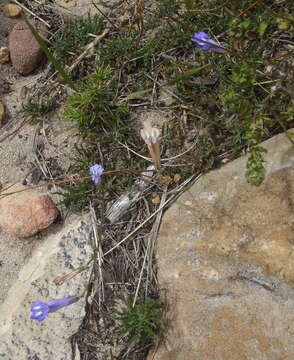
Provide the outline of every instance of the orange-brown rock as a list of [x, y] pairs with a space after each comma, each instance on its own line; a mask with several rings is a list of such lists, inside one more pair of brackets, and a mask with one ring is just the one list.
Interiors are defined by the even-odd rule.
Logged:
[[0, 65], [3, 64], [7, 63], [9, 60], [9, 49], [6, 47], [0, 47]]
[[6, 17], [13, 18], [13, 19], [18, 18], [21, 14], [22, 12], [22, 8], [19, 6], [15, 4], [8, 4], [3, 7], [3, 11]]
[[158, 275], [160, 287], [167, 290], [167, 299], [170, 304], [169, 321], [165, 337], [160, 346], [149, 354], [148, 360], [264, 360], [294, 359], [294, 230], [294, 147], [286, 136], [281, 134], [264, 143], [268, 151], [266, 158], [267, 175], [264, 183], [258, 187], [252, 187], [245, 181], [246, 157], [238, 159], [220, 169], [209, 173], [201, 178], [171, 206], [164, 216], [158, 240], [157, 253], [159, 270]]
[[18, 192], [17, 191], [26, 189], [25, 186], [19, 184], [9, 187], [5, 185], [5, 190], [1, 191], [1, 195], [12, 192], [17, 192], [14, 194], [8, 195], [0, 198], [0, 228], [11, 235], [18, 237], [29, 237], [46, 228], [53, 222], [59, 213], [59, 212], [51, 198], [47, 195], [45, 195], [29, 190]]
[[[26, 75], [31, 73], [37, 68], [41, 61], [44, 55], [42, 50], [38, 43], [27, 26], [24, 22], [18, 22], [14, 27], [11, 32], [9, 36], [9, 48], [11, 61], [14, 69], [21, 74]], [[34, 25], [37, 30], [41, 36], [45, 37], [46, 35], [45, 27], [42, 23], [36, 22]]]

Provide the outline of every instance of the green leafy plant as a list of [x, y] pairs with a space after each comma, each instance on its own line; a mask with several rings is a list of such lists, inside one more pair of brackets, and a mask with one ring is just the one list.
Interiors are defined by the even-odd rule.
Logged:
[[113, 117], [111, 106], [112, 99], [113, 79], [111, 71], [109, 68], [102, 66], [84, 80], [80, 82], [78, 91], [69, 96], [65, 106], [64, 117], [68, 120], [75, 122], [80, 131], [86, 131], [96, 126], [98, 122], [107, 123], [110, 117]]
[[34, 123], [38, 122], [41, 118], [48, 114], [53, 110], [55, 105], [53, 100], [49, 99], [50, 100], [45, 100], [35, 101], [31, 99], [30, 99], [27, 104], [24, 105], [21, 111], [22, 112], [32, 117], [32, 123]]
[[132, 300], [129, 296], [124, 302], [125, 308], [121, 311], [115, 312], [118, 314], [117, 318], [121, 323], [122, 328], [118, 335], [118, 336], [129, 335], [130, 339], [128, 345], [131, 346], [138, 344], [141, 340], [145, 340], [153, 343], [156, 341], [158, 332], [163, 329], [164, 324], [163, 321], [162, 306], [163, 302], [159, 299], [152, 299], [148, 298], [144, 300], [141, 299], [140, 302], [134, 305]]
[[69, 186], [62, 192], [56, 192], [56, 194], [60, 195], [64, 198], [60, 201], [58, 205], [62, 205], [69, 209], [72, 213], [78, 212], [88, 204], [91, 195], [94, 191], [95, 188], [93, 182], [89, 180], [82, 182], [70, 187]]
[[248, 99], [245, 93], [245, 91], [238, 91], [232, 86], [233, 87], [228, 87], [221, 93], [220, 94], [220, 99], [223, 106], [228, 109], [228, 111], [239, 115], [243, 115], [245, 112], [248, 116], [248, 114], [252, 109], [252, 105]]
[[53, 51], [55, 55], [59, 60], [62, 64], [67, 64], [69, 59], [83, 51], [85, 46], [90, 43], [92, 39], [90, 35], [99, 35], [105, 28], [105, 19], [100, 16], [96, 15], [92, 16], [89, 15], [85, 18], [81, 18], [70, 20], [66, 25], [64, 29], [60, 32], [58, 37], [55, 40], [53, 44]]
[[249, 184], [257, 186], [260, 185], [263, 181], [265, 177], [266, 170], [264, 166], [264, 162], [263, 155], [267, 151], [263, 147], [256, 145], [257, 146], [253, 146], [250, 150], [250, 154], [247, 163], [245, 176]]
[[[286, 0], [269, 4], [265, 7], [259, 2], [252, 4], [251, 0], [228, 3], [224, 0], [212, 0], [211, 7], [214, 11], [205, 11], [196, 1], [156, 0], [153, 13], [144, 13], [144, 29], [142, 34], [135, 25], [135, 18], [113, 29], [99, 44], [99, 56], [88, 66], [94, 57], [86, 57], [75, 77], [87, 74], [82, 80], [75, 81], [77, 91], [68, 97], [65, 107], [64, 117], [76, 124], [83, 138], [85, 147], [95, 155], [95, 161], [101, 161], [110, 169], [126, 169], [137, 171], [145, 167], [146, 162], [123, 148], [119, 141], [143, 156], [145, 151], [138, 137], [138, 117], [133, 114], [151, 110], [153, 102], [159, 111], [168, 109], [174, 121], [165, 122], [162, 133], [162, 153], [168, 152], [171, 157], [181, 153], [185, 142], [191, 143], [199, 133], [199, 143], [196, 148], [180, 157], [175, 169], [185, 177], [199, 171], [206, 171], [220, 164], [223, 154], [228, 154], [227, 161], [236, 157], [245, 149], [249, 149], [250, 153], [246, 176], [256, 184], [262, 179], [264, 171], [263, 153], [254, 148], [262, 141], [293, 126], [293, 103], [291, 106], [291, 76], [286, 43], [275, 41], [275, 34], [279, 29], [278, 19], [288, 19]], [[92, 40], [88, 35], [101, 33], [105, 27], [104, 20], [98, 17], [70, 21], [51, 45], [60, 61], [69, 62]], [[191, 35], [200, 30], [206, 31], [227, 49], [227, 56], [200, 50], [191, 41]], [[130, 184], [132, 175], [106, 177], [104, 188], [120, 194]], [[165, 90], [174, 98], [170, 105], [164, 106]], [[275, 53], [285, 56], [275, 59]], [[290, 35], [286, 31], [285, 40]]]

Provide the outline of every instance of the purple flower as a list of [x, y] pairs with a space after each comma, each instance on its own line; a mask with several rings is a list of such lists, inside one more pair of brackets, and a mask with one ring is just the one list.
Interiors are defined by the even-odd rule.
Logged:
[[219, 45], [216, 41], [210, 38], [208, 34], [202, 31], [201, 32], [195, 33], [191, 39], [197, 46], [206, 51], [211, 49], [213, 51], [221, 53], [225, 53], [226, 51], [226, 49], [225, 49]]
[[31, 308], [31, 313], [32, 311], [31, 318], [33, 320], [42, 321], [46, 319], [48, 313], [53, 312], [55, 312], [64, 307], [72, 304], [77, 301], [78, 301], [78, 297], [76, 296], [69, 296], [61, 299], [51, 300], [50, 300], [46, 302], [38, 301], [34, 301]]
[[100, 181], [101, 175], [103, 174], [104, 170], [104, 168], [100, 165], [96, 164], [90, 167], [90, 174], [92, 175], [92, 179], [97, 185]]

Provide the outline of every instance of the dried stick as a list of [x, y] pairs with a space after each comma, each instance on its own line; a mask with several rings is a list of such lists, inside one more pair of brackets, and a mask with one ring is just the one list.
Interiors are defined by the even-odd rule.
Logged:
[[[170, 161], [178, 158], [182, 156], [191, 150], [196, 146], [198, 141], [198, 136], [197, 138], [193, 144], [188, 149], [181, 153], [170, 158], [162, 158], [161, 161]], [[129, 147], [125, 144], [124, 144], [119, 141], [118, 142], [119, 144], [124, 147], [131, 152], [138, 156], [147, 161], [152, 162], [152, 159], [144, 156], [136, 152]]]
[[[98, 236], [97, 223], [97, 218], [91, 202], [90, 205], [90, 209], [92, 225], [94, 237], [94, 259], [97, 258], [98, 267], [99, 271], [99, 278], [98, 283], [99, 289], [99, 307], [101, 310], [101, 304], [104, 300], [104, 284], [102, 271], [103, 255], [101, 244], [101, 235], [100, 237]], [[95, 265], [95, 260], [93, 265], [94, 267]]]
[[[140, 287], [141, 282], [143, 273], [144, 270], [147, 257], [148, 251], [146, 250], [144, 257], [143, 263], [141, 269], [139, 278], [138, 283], [136, 289], [135, 295], [133, 300], [132, 307], [134, 307], [137, 300], [138, 294]], [[148, 245], [151, 240], [151, 236], [150, 236], [148, 241]]]
[[149, 256], [149, 262], [147, 270], [147, 275], [146, 292], [147, 292], [150, 269], [152, 269], [152, 256], [154, 248], [155, 241], [157, 236], [161, 219], [162, 215], [163, 205], [166, 202], [167, 186], [165, 186], [162, 198], [161, 199], [160, 207], [161, 211], [159, 212], [158, 213], [155, 221], [152, 227], [152, 229], [149, 235], [148, 243], [143, 262], [141, 269], [139, 278], [132, 306], [134, 307], [137, 300], [138, 295], [141, 283], [143, 273], [148, 254]]
[[43, 23], [49, 28], [51, 27], [51, 25], [37, 15], [23, 5], [16, 0], [13, 0], [13, 2], [14, 2], [24, 10], [36, 18]]
[[171, 91], [167, 89], [165, 89], [161, 83], [150, 76], [151, 75], [146, 74], [147, 77], [159, 86], [161, 87], [162, 91], [167, 93], [175, 98], [182, 103], [184, 103], [184, 101], [179, 97]]
[[108, 34], [109, 30], [110, 29], [105, 29], [102, 34], [96, 36], [94, 40], [86, 46], [85, 50], [81, 53], [71, 66], [68, 68], [68, 72], [71, 73], [79, 63], [83, 60], [85, 56], [87, 56], [90, 50], [94, 48], [101, 39], [102, 39]]
[[109, 23], [119, 32], [120, 30], [108, 16], [102, 12], [102, 10], [98, 8], [98, 7], [94, 2], [93, 0], [92, 0], [92, 4], [101, 15], [106, 18]]
[[[163, 211], [160, 211], [157, 215], [156, 219], [153, 225], [152, 232], [152, 241], [150, 242], [149, 255], [149, 263], [147, 275], [146, 289], [146, 293], [147, 291], [148, 282], [149, 274], [152, 270], [152, 258], [154, 250], [155, 243], [156, 237], [158, 233], [161, 220], [163, 213]], [[160, 208], [166, 202], [167, 192], [167, 186], [165, 186], [164, 189], [161, 199]]]
[[[179, 188], [177, 192], [177, 193], [174, 194], [163, 204], [152, 214], [146, 219], [129, 234], [123, 239], [120, 241], [114, 246], [106, 252], [105, 251], [104, 256], [108, 255], [110, 253], [127, 240], [133, 235], [142, 227], [152, 218], [159, 212], [169, 203], [173, 200], [182, 189], [183, 188], [191, 181], [194, 179], [194, 176], [192, 176], [186, 180]], [[199, 174], [196, 178], [196, 181], [201, 175], [203, 174]]]

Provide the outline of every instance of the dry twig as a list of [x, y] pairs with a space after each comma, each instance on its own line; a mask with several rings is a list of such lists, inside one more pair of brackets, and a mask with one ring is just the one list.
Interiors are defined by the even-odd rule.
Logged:
[[[193, 180], [194, 180], [195, 176], [193, 175], [190, 177], [179, 186], [177, 192], [170, 196], [171, 197], [164, 202], [161, 206], [146, 219], [130, 233], [109, 250], [103, 254], [105, 256], [112, 252], [118, 247], [131, 237], [141, 228], [149, 221], [159, 212], [168, 205], [171, 201], [175, 199], [177, 195], [181, 192], [184, 187]], [[196, 178], [196, 181], [201, 175], [200, 173]]]
[[13, 0], [13, 2], [17, 4], [19, 6], [24, 10], [34, 17], [36, 18], [44, 24], [49, 28], [52, 26], [40, 17], [34, 13], [22, 4], [17, 1], [18, 0]]
[[85, 49], [78, 57], [74, 62], [68, 69], [68, 72], [71, 73], [79, 64], [94, 48], [101, 39], [102, 39], [108, 34], [109, 30], [107, 27], [103, 32], [102, 34], [96, 36], [95, 39], [86, 46]]

